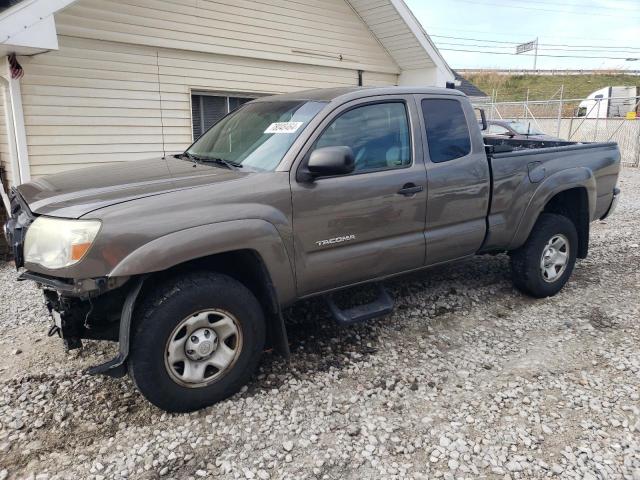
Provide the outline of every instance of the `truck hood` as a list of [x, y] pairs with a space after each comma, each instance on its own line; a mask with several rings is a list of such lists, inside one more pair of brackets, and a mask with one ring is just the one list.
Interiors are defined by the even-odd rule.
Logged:
[[195, 164], [190, 161], [171, 157], [120, 163], [74, 170], [35, 179], [31, 182], [18, 186], [17, 190], [33, 213], [69, 218], [78, 218], [100, 208], [141, 198], [232, 180], [247, 175], [245, 172], [211, 164]]

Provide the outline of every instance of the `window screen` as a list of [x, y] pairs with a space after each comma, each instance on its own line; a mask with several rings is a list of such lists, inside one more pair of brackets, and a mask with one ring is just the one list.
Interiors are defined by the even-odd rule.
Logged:
[[193, 135], [194, 140], [198, 138], [214, 124], [224, 117], [228, 113], [234, 110], [243, 104], [253, 99], [252, 98], [240, 97], [231, 97], [200, 94], [194, 94], [191, 96], [192, 102], [192, 113]]
[[471, 150], [470, 136], [465, 116], [460, 102], [452, 99], [424, 99], [421, 105], [426, 127], [426, 131], [430, 157], [432, 162], [444, 162], [468, 155]]
[[331, 146], [348, 146], [352, 148], [355, 159], [355, 170], [359, 171], [398, 168], [409, 165], [411, 161], [409, 129], [406, 109], [403, 103], [395, 102], [368, 105], [352, 109], [342, 114], [331, 123], [316, 142], [315, 148], [319, 148]]

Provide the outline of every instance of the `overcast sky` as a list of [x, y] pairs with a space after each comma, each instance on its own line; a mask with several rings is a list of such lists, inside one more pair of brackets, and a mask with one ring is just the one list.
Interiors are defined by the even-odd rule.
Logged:
[[[475, 51], [513, 53], [517, 42], [527, 42], [539, 37], [538, 69], [640, 69], [640, 0], [405, 0], [452, 68], [533, 68], [533, 57], [528, 54], [518, 56], [475, 52]], [[593, 58], [555, 58], [542, 55], [597, 57]], [[637, 58], [639, 61], [626, 61], [626, 58]], [[474, 50], [474, 52], [464, 52], [455, 50]]]

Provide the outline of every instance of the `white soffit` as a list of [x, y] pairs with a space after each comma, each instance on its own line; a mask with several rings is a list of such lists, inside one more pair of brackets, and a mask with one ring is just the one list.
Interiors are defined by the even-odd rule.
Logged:
[[420, 24], [406, 5], [403, 0], [346, 0], [366, 24], [381, 44], [388, 52], [402, 70], [414, 70], [437, 67], [444, 74], [453, 77], [451, 70], [442, 56]]
[[0, 13], [0, 54], [15, 53], [21, 55], [28, 55], [48, 50], [53, 50], [58, 48], [57, 34], [53, 15], [76, 0], [24, 0]]

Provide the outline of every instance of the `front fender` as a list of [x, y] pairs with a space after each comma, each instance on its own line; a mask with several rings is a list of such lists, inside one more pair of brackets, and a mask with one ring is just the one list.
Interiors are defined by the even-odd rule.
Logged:
[[141, 246], [129, 254], [115, 266], [108, 276], [112, 277], [131, 276], [154, 272], [163, 271], [188, 261], [220, 253], [241, 250], [253, 250], [261, 257], [274, 285], [280, 305], [291, 303], [296, 297], [293, 267], [281, 237], [273, 224], [261, 219], [243, 219], [209, 224], [177, 231], [155, 239]]
[[523, 245], [529, 236], [538, 218], [551, 198], [561, 192], [575, 188], [583, 188], [587, 191], [589, 206], [589, 220], [593, 219], [595, 211], [597, 196], [596, 180], [592, 170], [585, 167], [576, 167], [560, 171], [550, 176], [541, 183], [536, 190], [530, 200], [520, 220], [515, 233], [509, 245], [508, 250], [513, 250]]

